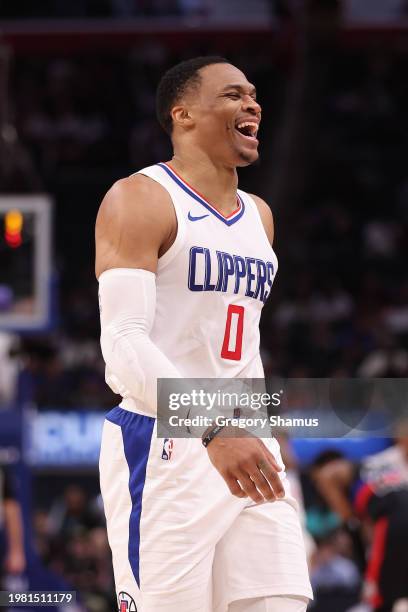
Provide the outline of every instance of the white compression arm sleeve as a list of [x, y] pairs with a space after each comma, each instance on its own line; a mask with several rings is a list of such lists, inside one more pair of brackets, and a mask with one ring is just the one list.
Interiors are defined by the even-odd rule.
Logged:
[[101, 347], [106, 366], [106, 381], [113, 391], [125, 398], [132, 397], [143, 412], [154, 417], [157, 415], [157, 378], [180, 378], [181, 375], [168, 359], [149, 337], [153, 325], [156, 303], [156, 278], [153, 273], [142, 269], [116, 268], [103, 272], [99, 279], [99, 292], [101, 327]]

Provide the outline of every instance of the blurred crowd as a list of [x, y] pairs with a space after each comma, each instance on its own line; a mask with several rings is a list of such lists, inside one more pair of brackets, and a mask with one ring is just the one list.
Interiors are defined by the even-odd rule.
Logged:
[[[93, 270], [94, 260], [93, 228], [99, 204], [104, 194], [114, 181], [139, 169], [171, 156], [170, 143], [155, 119], [155, 88], [160, 77], [167, 68], [184, 57], [183, 53], [169, 52], [157, 42], [138, 46], [129, 55], [86, 55], [81, 57], [37, 58], [16, 58], [12, 76], [12, 94], [15, 122], [22, 142], [32, 157], [42, 189], [55, 197], [55, 270], [58, 277], [58, 307], [57, 324], [51, 333], [14, 339], [9, 352], [20, 366], [23, 400], [31, 396], [40, 407], [58, 406], [104, 408], [117, 402], [104, 383], [104, 367], [99, 346], [99, 319], [96, 281]], [[279, 70], [269, 63], [265, 50], [255, 48], [251, 58], [236, 55], [235, 61], [253, 76], [266, 103], [273, 105], [279, 93], [274, 84], [278, 81]], [[24, 184], [24, 176], [14, 181], [14, 189], [31, 191], [31, 184]]]
[[277, 285], [278, 296], [273, 296], [263, 340], [269, 359], [269, 370], [292, 376], [357, 376], [380, 377], [406, 376], [408, 371], [408, 284], [405, 266], [408, 244], [408, 176], [404, 160], [407, 153], [407, 114], [408, 91], [402, 76], [408, 67], [408, 55], [404, 49], [394, 53], [383, 49], [351, 50], [338, 48], [331, 51], [322, 67], [324, 87], [314, 94], [313, 105], [307, 116], [313, 127], [305, 183], [300, 202], [290, 208], [290, 224], [282, 237], [279, 232], [279, 214], [277, 218], [277, 250], [283, 252]]
[[35, 551], [49, 569], [65, 579], [67, 583], [80, 593], [81, 601], [87, 612], [109, 612], [115, 608], [114, 586], [111, 559], [100, 497], [90, 498], [83, 486], [71, 484], [67, 486], [60, 496], [56, 496], [48, 507], [37, 506], [33, 518]]
[[[408, 176], [406, 170], [408, 89], [403, 76], [408, 68], [408, 52], [338, 48], [327, 55], [321, 87], [304, 119], [316, 127], [306, 153], [307, 175], [300, 198], [296, 201], [271, 202], [275, 217], [276, 235], [275, 246], [281, 266], [262, 323], [262, 348], [266, 374], [303, 377], [346, 376], [406, 376], [408, 371], [408, 284], [405, 268], [408, 240]], [[16, 125], [22, 141], [31, 154], [43, 189], [55, 196], [55, 223], [56, 271], [58, 275], [59, 321], [51, 335], [16, 342], [14, 354], [20, 357], [30, 389], [40, 405], [81, 405], [105, 407], [115, 401], [104, 384], [103, 365], [98, 344], [99, 318], [97, 307], [97, 286], [93, 272], [93, 225], [99, 202], [114, 180], [170, 156], [169, 141], [156, 122], [154, 107], [155, 86], [164, 69], [184, 56], [149, 42], [126, 55], [43, 58], [17, 58], [13, 72], [12, 85]], [[269, 61], [268, 52], [260, 47], [249, 57], [229, 56], [256, 82], [264, 108], [262, 153], [263, 165], [242, 172], [242, 187], [265, 196], [275, 160], [269, 158], [276, 128], [283, 116], [282, 91], [289, 77], [286, 69]]]

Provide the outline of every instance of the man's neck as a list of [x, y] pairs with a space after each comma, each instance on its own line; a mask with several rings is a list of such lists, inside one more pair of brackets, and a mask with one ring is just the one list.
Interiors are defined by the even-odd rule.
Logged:
[[238, 179], [236, 169], [218, 165], [204, 155], [197, 155], [195, 151], [193, 155], [184, 154], [182, 155], [176, 152], [169, 163], [174, 170], [188, 183], [216, 208], [226, 215], [230, 214], [237, 206], [237, 193]]

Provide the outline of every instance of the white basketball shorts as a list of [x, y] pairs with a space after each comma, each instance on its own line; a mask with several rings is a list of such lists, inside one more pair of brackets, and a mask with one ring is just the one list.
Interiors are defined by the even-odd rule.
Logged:
[[[232, 496], [224, 481], [209, 460], [206, 450], [198, 439], [161, 439], [156, 437], [156, 419], [116, 407], [108, 414], [104, 425], [100, 461], [100, 479], [120, 612], [131, 612], [137, 608], [138, 612], [226, 612], [229, 603], [236, 600], [277, 595], [312, 596], [296, 502], [290, 495], [289, 485], [282, 471], [287, 496], [281, 500], [256, 506], [249, 498], [242, 499]], [[279, 463], [283, 467], [277, 440], [264, 440]]]

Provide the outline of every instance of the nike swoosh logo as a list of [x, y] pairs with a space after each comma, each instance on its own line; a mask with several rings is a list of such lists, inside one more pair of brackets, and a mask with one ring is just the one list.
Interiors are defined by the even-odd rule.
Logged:
[[207, 214], [200, 216], [192, 216], [190, 210], [188, 214], [188, 219], [191, 221], [197, 221], [209, 216], [209, 214]]

